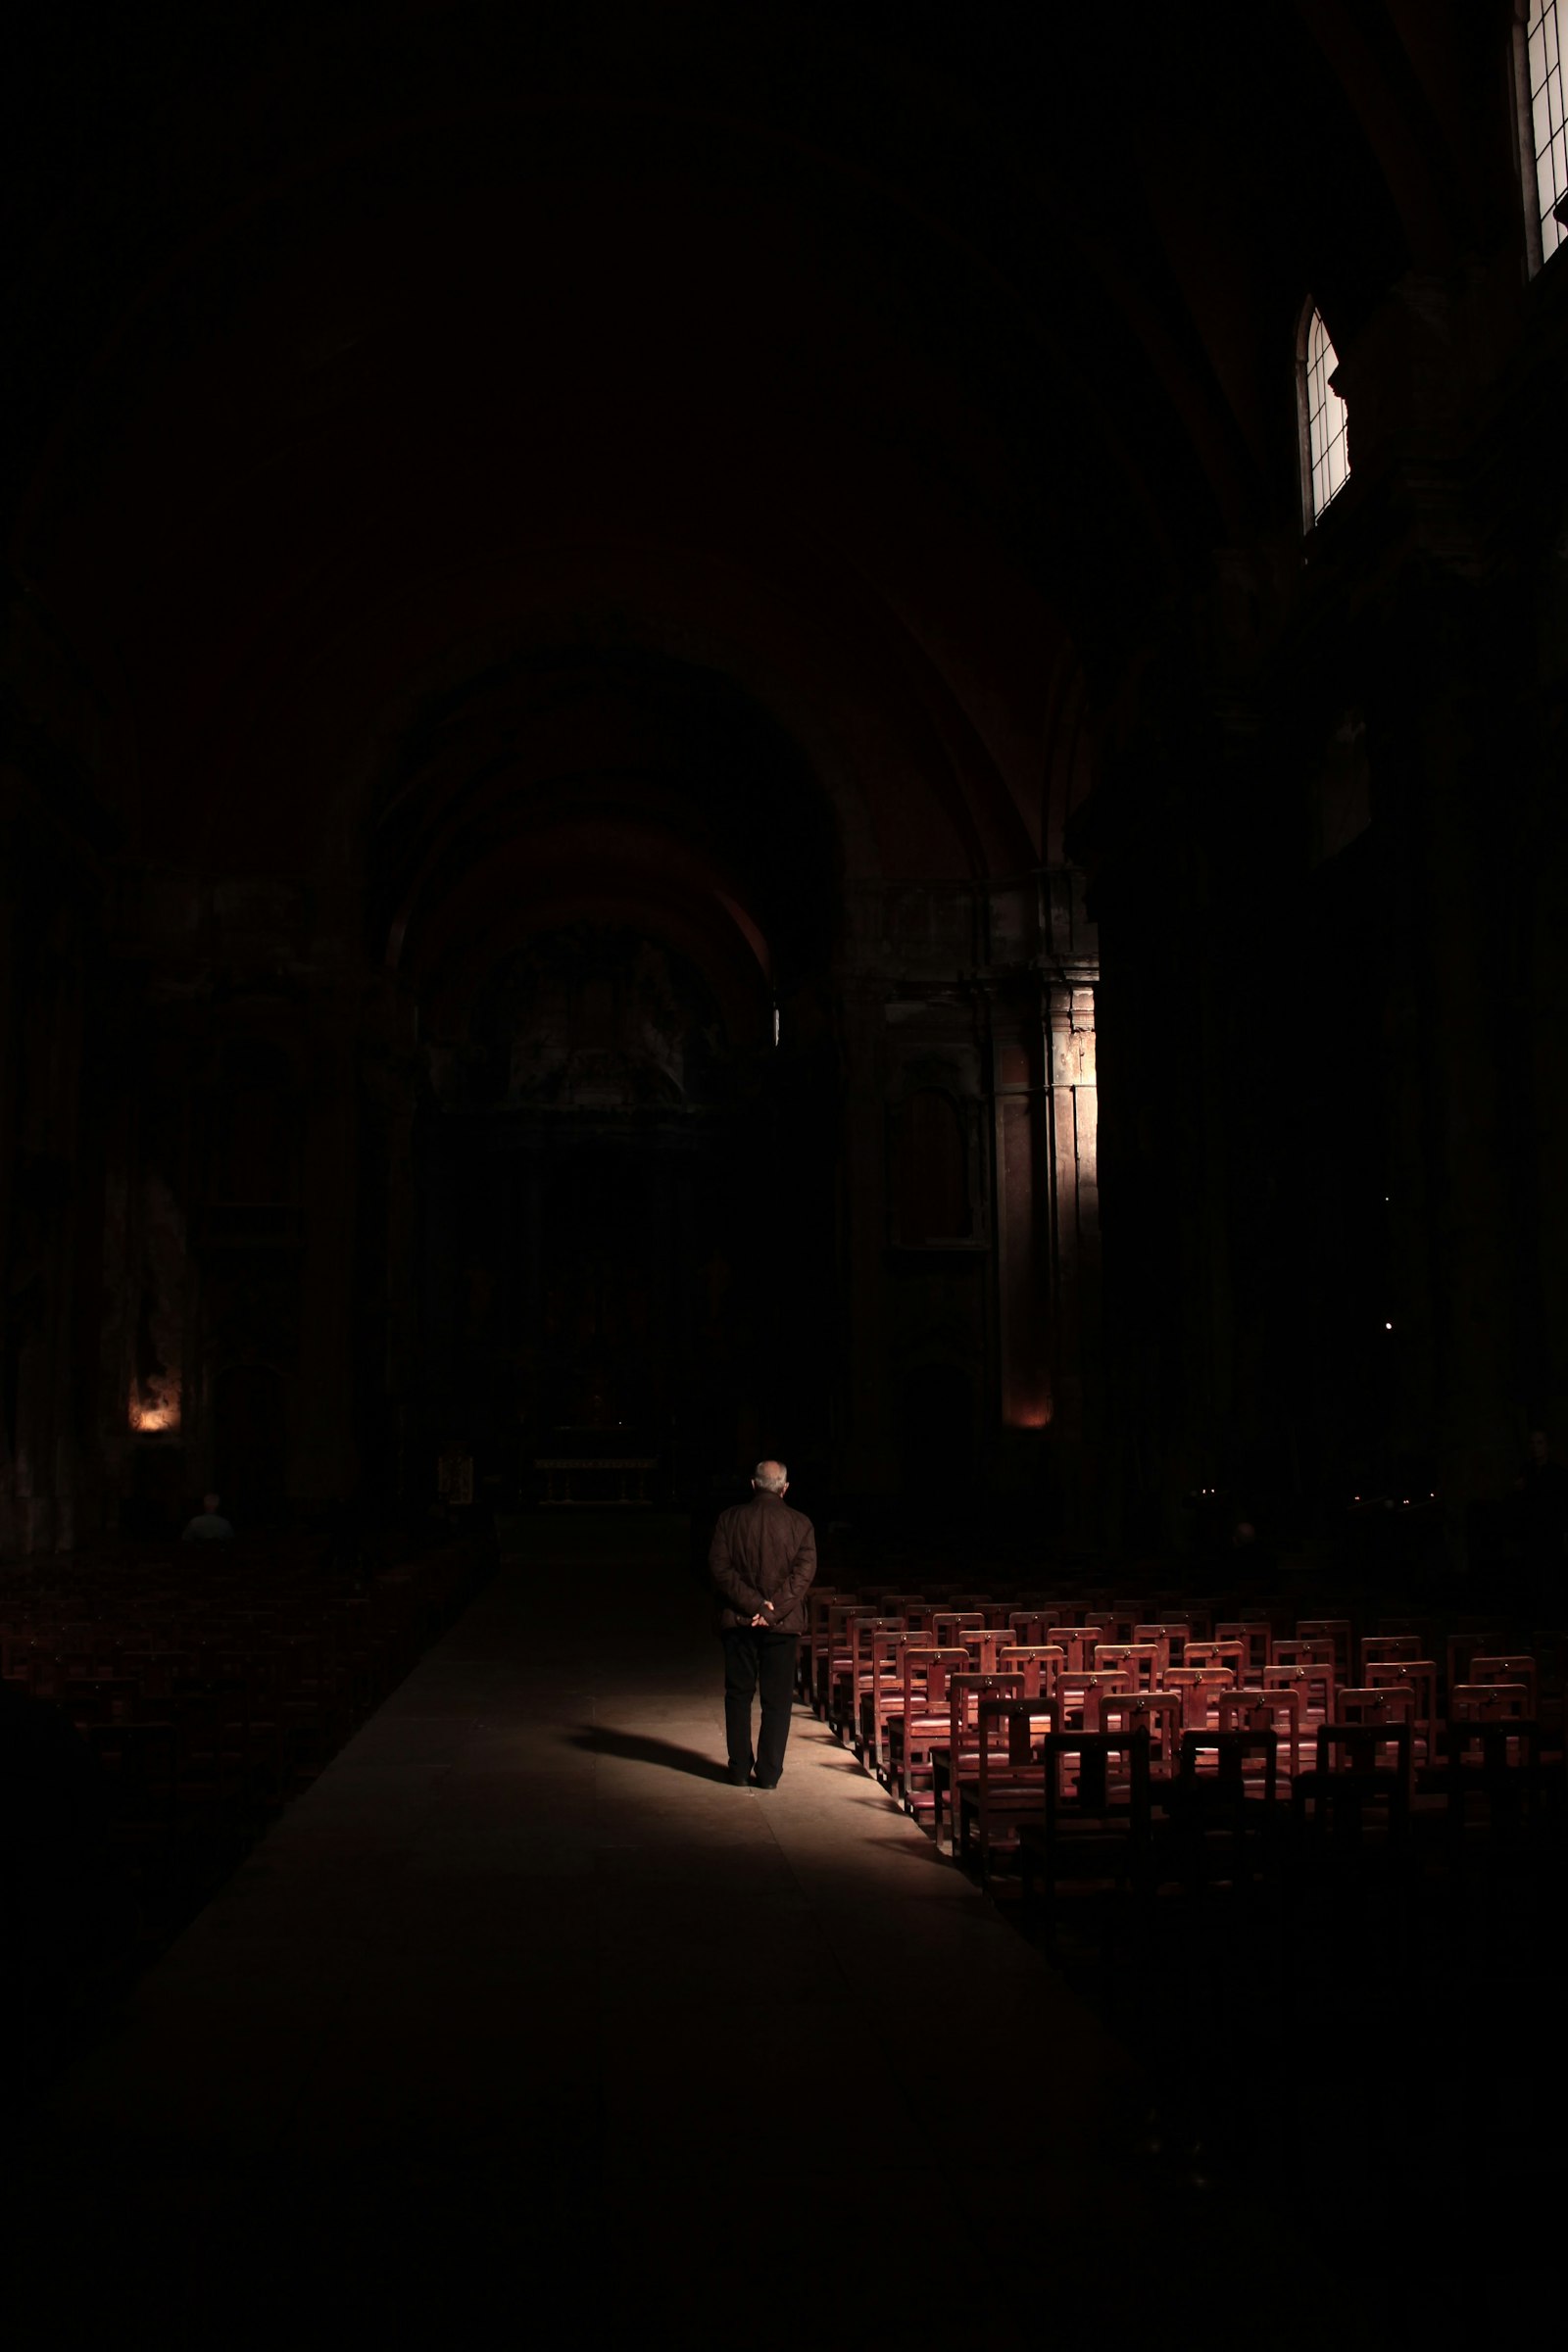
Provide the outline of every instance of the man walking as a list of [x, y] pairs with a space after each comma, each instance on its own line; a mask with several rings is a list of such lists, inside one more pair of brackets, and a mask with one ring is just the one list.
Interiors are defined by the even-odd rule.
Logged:
[[[805, 1597], [816, 1571], [812, 1522], [784, 1503], [789, 1481], [784, 1464], [766, 1459], [757, 1465], [751, 1501], [723, 1511], [716, 1523], [710, 1553], [710, 1573], [722, 1605], [719, 1621], [725, 1660], [725, 1719], [730, 1782], [772, 1789], [781, 1776], [788, 1734], [799, 1637], [805, 1628]], [[761, 1715], [754, 1768], [752, 1700], [760, 1689]]]

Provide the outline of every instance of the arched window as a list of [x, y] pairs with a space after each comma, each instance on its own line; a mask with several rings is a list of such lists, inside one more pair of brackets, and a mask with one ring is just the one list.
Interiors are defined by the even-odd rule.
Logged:
[[1568, 123], [1565, 120], [1564, 71], [1559, 44], [1559, 0], [1529, 0], [1528, 11], [1521, 0], [1515, 39], [1516, 74], [1520, 120], [1521, 168], [1531, 227], [1531, 262], [1536, 267], [1553, 255], [1568, 233], [1555, 209], [1562, 203], [1568, 210]]
[[1302, 460], [1303, 522], [1310, 529], [1348, 479], [1349, 471], [1346, 404], [1330, 380], [1337, 367], [1337, 356], [1318, 309], [1309, 306], [1302, 321], [1298, 352], [1298, 385]]

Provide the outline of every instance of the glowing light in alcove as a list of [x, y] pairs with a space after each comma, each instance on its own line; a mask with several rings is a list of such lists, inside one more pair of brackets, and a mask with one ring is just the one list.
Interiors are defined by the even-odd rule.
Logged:
[[177, 1378], [145, 1386], [133, 1380], [129, 1393], [128, 1417], [131, 1430], [139, 1434], [167, 1434], [180, 1427], [180, 1394]]

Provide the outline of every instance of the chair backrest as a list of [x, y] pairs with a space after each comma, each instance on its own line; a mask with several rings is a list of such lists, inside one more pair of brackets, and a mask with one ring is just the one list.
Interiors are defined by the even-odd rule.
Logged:
[[977, 1608], [962, 1608], [951, 1604], [933, 1611], [931, 1632], [939, 1645], [948, 1646], [957, 1643], [965, 1630], [985, 1627], [984, 1610]]
[[1282, 1716], [1288, 1728], [1289, 1770], [1293, 1778], [1299, 1769], [1300, 1690], [1297, 1685], [1281, 1689], [1248, 1690], [1218, 1693], [1215, 1705], [1218, 1732], [1275, 1730], [1276, 1736]]
[[1037, 1760], [1040, 1744], [1047, 1736], [1059, 1730], [1059, 1705], [1054, 1698], [1043, 1696], [992, 1696], [982, 1697], [977, 1704], [976, 1739], [979, 1778], [982, 1789], [986, 1788], [993, 1767], [1004, 1761], [1012, 1772], [1020, 1770]]
[[1361, 1641], [1361, 1670], [1364, 1680], [1368, 1679], [1368, 1671], [1373, 1665], [1381, 1666], [1394, 1661], [1419, 1658], [1421, 1654], [1420, 1637], [1413, 1633], [1369, 1635]]
[[[1112, 1765], [1122, 1763], [1130, 1786], [1130, 1822], [1135, 1834], [1147, 1831], [1150, 1814], [1150, 1737], [1145, 1729], [1120, 1734], [1065, 1730], [1048, 1735], [1042, 1745], [1048, 1837], [1061, 1814], [1102, 1816], [1109, 1800]], [[1076, 1785], [1069, 1790], [1064, 1784], [1063, 1767], [1070, 1762], [1077, 1763]]]
[[1182, 1783], [1191, 1788], [1200, 1780], [1200, 1758], [1207, 1753], [1215, 1756], [1215, 1780], [1239, 1798], [1246, 1793], [1246, 1765], [1250, 1758], [1261, 1759], [1264, 1801], [1272, 1805], [1277, 1794], [1278, 1734], [1271, 1724], [1223, 1725], [1217, 1730], [1188, 1730], [1181, 1738], [1179, 1773]]
[[1054, 1607], [1023, 1608], [1009, 1611], [1008, 1624], [1014, 1645], [1038, 1645], [1048, 1642], [1059, 1612]]
[[989, 1672], [997, 1670], [999, 1651], [1012, 1643], [1011, 1628], [1004, 1625], [964, 1628], [960, 1637], [964, 1646], [969, 1650], [972, 1661], [979, 1670]]
[[1506, 1684], [1461, 1684], [1450, 1690], [1448, 1711], [1450, 1724], [1470, 1723], [1526, 1722], [1531, 1720], [1529, 1708], [1530, 1694], [1528, 1686], [1520, 1681]]
[[1404, 1657], [1370, 1659], [1363, 1666], [1364, 1688], [1372, 1690], [1402, 1689], [1411, 1692], [1412, 1732], [1425, 1743], [1427, 1762], [1435, 1760], [1439, 1722], [1437, 1662], [1429, 1658]]
[[1266, 1618], [1261, 1620], [1244, 1619], [1216, 1622], [1212, 1637], [1217, 1641], [1237, 1641], [1243, 1644], [1244, 1678], [1250, 1682], [1272, 1659], [1272, 1630]]
[[1187, 1642], [1182, 1663], [1189, 1668], [1217, 1668], [1229, 1671], [1239, 1685], [1245, 1676], [1248, 1646], [1239, 1636], [1200, 1642], [1194, 1641]]
[[1314, 1706], [1320, 1708], [1326, 1720], [1332, 1719], [1335, 1673], [1333, 1645], [1328, 1641], [1311, 1638], [1289, 1638], [1275, 1642], [1273, 1660], [1264, 1675], [1264, 1687], [1282, 1687], [1275, 1678], [1291, 1675], [1299, 1682], [1303, 1691], [1303, 1707]]
[[[1318, 1728], [1316, 1739], [1317, 1772], [1321, 1778], [1353, 1777], [1363, 1781], [1396, 1782], [1403, 1799], [1407, 1802], [1411, 1785], [1411, 1727], [1407, 1716], [1398, 1721], [1376, 1724], [1326, 1723]], [[1391, 1746], [1395, 1752], [1391, 1763], [1386, 1752]]]
[[1101, 1639], [1101, 1629], [1075, 1621], [1059, 1622], [1051, 1629], [1051, 1642], [1062, 1647], [1069, 1672], [1091, 1671], [1094, 1648]]
[[1415, 1713], [1415, 1696], [1408, 1684], [1395, 1683], [1376, 1686], [1338, 1686], [1335, 1694], [1335, 1720], [1339, 1724], [1372, 1726], [1394, 1723], [1412, 1723]]
[[1327, 1640], [1332, 1647], [1337, 1681], [1348, 1681], [1351, 1678], [1353, 1653], [1353, 1634], [1350, 1619], [1335, 1617], [1298, 1620], [1297, 1638], [1308, 1640]]
[[[858, 1616], [851, 1621], [853, 1662], [858, 1687], [869, 1684], [880, 1661], [884, 1662], [892, 1656], [891, 1642], [893, 1638], [908, 1633], [905, 1617], [881, 1615], [869, 1617]], [[888, 1645], [879, 1651], [878, 1642]]]
[[1137, 1689], [1148, 1690], [1155, 1690], [1160, 1666], [1160, 1646], [1152, 1642], [1098, 1642], [1093, 1650], [1094, 1671], [1121, 1671], [1132, 1674]]
[[903, 1653], [904, 1695], [906, 1715], [946, 1713], [949, 1705], [949, 1685], [954, 1674], [970, 1670], [969, 1652], [960, 1646], [919, 1645], [911, 1642]]
[[972, 1748], [979, 1739], [980, 1703], [989, 1698], [1025, 1697], [1022, 1676], [961, 1670], [951, 1676], [949, 1683], [950, 1730], [955, 1763], [961, 1749]]
[[1473, 1679], [1470, 1671], [1471, 1661], [1477, 1655], [1507, 1654], [1510, 1646], [1510, 1637], [1506, 1629], [1491, 1627], [1484, 1630], [1452, 1632], [1448, 1635], [1446, 1645], [1446, 1687], [1450, 1692], [1456, 1685], [1468, 1683]]
[[1527, 1715], [1534, 1719], [1538, 1713], [1539, 1678], [1535, 1656], [1522, 1653], [1494, 1655], [1476, 1655], [1471, 1658], [1468, 1679], [1472, 1685], [1488, 1685], [1524, 1684], [1528, 1693]]
[[997, 1671], [1023, 1674], [1025, 1697], [1032, 1697], [1039, 1693], [1054, 1697], [1065, 1664], [1065, 1653], [1059, 1645], [1052, 1643], [1012, 1644], [1001, 1649], [996, 1662]]
[[1235, 1687], [1236, 1677], [1227, 1667], [1171, 1666], [1164, 1676], [1163, 1689], [1182, 1695], [1184, 1708], [1184, 1722], [1188, 1728], [1200, 1729], [1207, 1727], [1210, 1712], [1216, 1706], [1219, 1697]]
[[1142, 1623], [1135, 1627], [1133, 1638], [1136, 1642], [1163, 1642], [1165, 1663], [1178, 1666], [1184, 1663], [1184, 1651], [1191, 1630], [1184, 1620], [1165, 1618], [1160, 1620]]
[[1095, 1728], [1107, 1732], [1131, 1734], [1143, 1729], [1149, 1736], [1151, 1774], [1168, 1779], [1174, 1771], [1184, 1726], [1185, 1706], [1181, 1692], [1141, 1690], [1118, 1692], [1102, 1690], [1096, 1694]]
[[[1107, 1699], [1137, 1695], [1139, 1687], [1135, 1675], [1125, 1668], [1094, 1669], [1076, 1678], [1076, 1689], [1081, 1695], [1083, 1728], [1087, 1731], [1101, 1730], [1101, 1708]], [[1072, 1702], [1073, 1683], [1064, 1680], [1060, 1692], [1065, 1716]]]

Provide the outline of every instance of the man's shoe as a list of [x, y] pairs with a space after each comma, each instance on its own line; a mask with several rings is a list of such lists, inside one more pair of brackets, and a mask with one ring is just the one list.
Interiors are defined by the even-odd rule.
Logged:
[[730, 1785], [739, 1787], [750, 1786], [750, 1774], [745, 1772], [739, 1773], [731, 1771], [727, 1776]]
[[751, 1785], [759, 1789], [767, 1790], [775, 1788], [779, 1782], [775, 1779], [770, 1780], [755, 1777]]

